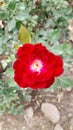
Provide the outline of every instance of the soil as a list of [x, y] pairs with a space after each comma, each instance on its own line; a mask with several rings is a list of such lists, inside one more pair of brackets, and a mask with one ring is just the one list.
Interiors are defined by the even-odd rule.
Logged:
[[[29, 129], [36, 130], [54, 130], [54, 128], [56, 124], [54, 124], [47, 118], [49, 117], [44, 116], [44, 115], [41, 111], [41, 105], [43, 102], [50, 103], [54, 104], [58, 109], [60, 113], [60, 119], [58, 123], [59, 124], [61, 125], [64, 130], [73, 130], [73, 90], [72, 88], [68, 88], [70, 89], [64, 90], [59, 89], [53, 93], [48, 90], [42, 91], [38, 93], [37, 94], [35, 97], [33, 97], [32, 101], [27, 105], [25, 110], [22, 114], [15, 116], [11, 115], [7, 113], [4, 113], [4, 115], [0, 117], [0, 130], [31, 130]], [[26, 118], [26, 111], [29, 107], [33, 108], [33, 112], [34, 112], [33, 116], [30, 118]]]

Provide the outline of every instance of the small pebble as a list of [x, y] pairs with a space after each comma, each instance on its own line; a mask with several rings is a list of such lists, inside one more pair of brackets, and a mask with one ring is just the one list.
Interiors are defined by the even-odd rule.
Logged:
[[34, 111], [32, 107], [30, 107], [26, 110], [26, 114], [28, 118], [32, 118], [34, 114]]
[[62, 125], [56, 124], [55, 128], [53, 129], [56, 130], [65, 130], [60, 126]]

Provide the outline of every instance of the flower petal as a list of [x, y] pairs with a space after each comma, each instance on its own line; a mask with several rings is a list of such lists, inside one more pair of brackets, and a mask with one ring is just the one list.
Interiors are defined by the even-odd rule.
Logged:
[[29, 54], [30, 56], [30, 52], [31, 53], [33, 49], [33, 45], [31, 44], [24, 44], [23, 47], [19, 47], [18, 51], [17, 52], [17, 57], [20, 58], [28, 57]]
[[48, 80], [46, 88], [50, 87], [54, 82], [55, 80], [53, 76], [52, 78]]
[[34, 89], [42, 89], [46, 87], [47, 83], [48, 82], [36, 82], [36, 83], [31, 85], [31, 88]]
[[56, 75], [56, 77], [61, 75], [64, 71], [65, 70], [61, 67], [56, 67], [58, 68], [53, 68], [53, 73], [55, 77]]
[[16, 75], [15, 74], [14, 79], [21, 88], [27, 88], [28, 86], [27, 82], [25, 82], [23, 81], [23, 77], [21, 76]]

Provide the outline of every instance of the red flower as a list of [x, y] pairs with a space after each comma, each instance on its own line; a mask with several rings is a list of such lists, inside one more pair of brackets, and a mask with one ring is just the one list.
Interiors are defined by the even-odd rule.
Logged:
[[19, 86], [24, 88], [29, 87], [33, 89], [44, 88], [50, 87], [54, 82], [55, 78], [55, 77], [60, 76], [63, 72], [64, 71], [63, 68], [63, 62], [60, 56], [58, 56], [48, 51], [45, 46], [44, 46], [40, 43], [38, 44], [33, 45], [31, 44], [25, 44], [21, 47], [18, 49], [17, 54], [17, 59], [14, 63], [13, 67], [15, 71], [14, 78], [14, 79], [17, 83]]

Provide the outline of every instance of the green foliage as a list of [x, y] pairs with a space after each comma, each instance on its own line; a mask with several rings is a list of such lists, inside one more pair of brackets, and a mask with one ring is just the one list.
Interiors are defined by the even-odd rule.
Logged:
[[60, 84], [62, 88], [66, 88], [71, 87], [73, 86], [73, 82], [70, 78], [63, 76], [60, 78]]
[[14, 10], [16, 5], [16, 1], [9, 1], [8, 5], [8, 9], [12, 10], [13, 11]]
[[13, 19], [9, 20], [7, 24], [8, 31], [12, 31], [15, 27], [16, 25], [16, 21], [13, 17]]
[[[30, 92], [27, 88], [26, 90], [20, 89], [14, 81], [13, 78], [13, 74], [12, 65], [15, 59], [15, 54], [17, 49], [21, 44], [22, 46], [22, 42], [19, 38], [19, 30], [21, 26], [22, 25], [26, 26], [26, 27], [30, 33], [32, 39], [31, 40], [32, 43], [36, 43], [41, 42], [51, 51], [63, 57], [64, 63], [64, 67], [66, 72], [68, 70], [71, 63], [71, 61], [73, 57], [73, 52], [71, 44], [68, 39], [68, 20], [72, 18], [73, 16], [73, 12], [72, 8], [67, 1], [68, 0], [60, 0], [62, 1], [56, 0], [41, 0], [34, 3], [33, 0], [6, 0], [3, 2], [5, 2], [3, 6], [0, 6], [0, 20], [2, 20], [3, 27], [0, 26], [0, 56], [5, 55], [7, 56], [7, 58], [3, 57], [1, 60], [1, 62], [3, 69], [7, 68], [5, 72], [0, 74], [0, 114], [7, 110], [11, 113], [16, 114], [20, 113], [24, 107], [24, 101], [30, 101], [31, 99]], [[72, 87], [72, 83], [73, 84], [70, 78], [69, 77], [61, 76], [58, 80], [57, 78], [55, 82], [53, 85], [50, 89], [54, 91], [55, 90], [56, 90], [58, 86], [61, 86], [63, 88]], [[24, 39], [26, 39], [25, 37], [24, 35]], [[25, 34], [24, 33], [24, 32], [21, 33]]]
[[59, 85], [59, 81], [60, 80], [56, 79], [53, 85], [50, 87], [50, 91], [53, 92], [56, 90]]

